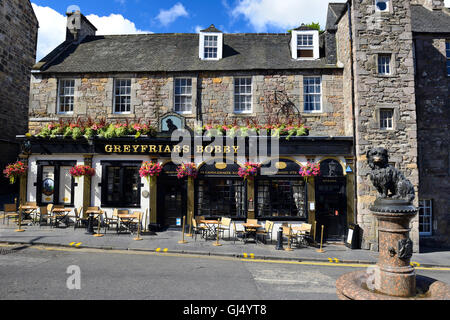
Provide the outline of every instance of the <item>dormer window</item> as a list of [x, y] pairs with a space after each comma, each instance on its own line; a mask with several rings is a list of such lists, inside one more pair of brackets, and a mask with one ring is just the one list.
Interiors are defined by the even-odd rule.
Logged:
[[292, 58], [298, 60], [312, 60], [320, 58], [319, 47], [319, 31], [315, 29], [303, 25], [296, 29], [292, 30], [291, 48]]
[[212, 25], [207, 29], [200, 31], [199, 48], [199, 58], [202, 60], [218, 60], [222, 59], [223, 45], [223, 33], [219, 30]]

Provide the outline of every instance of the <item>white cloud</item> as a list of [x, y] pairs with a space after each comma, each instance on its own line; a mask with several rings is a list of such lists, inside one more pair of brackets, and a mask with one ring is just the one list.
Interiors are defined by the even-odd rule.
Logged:
[[177, 3], [171, 8], [167, 10], [165, 10], [161, 9], [157, 17], [156, 18], [162, 25], [166, 26], [175, 21], [177, 18], [182, 17], [186, 17], [189, 15], [182, 3]]
[[[32, 3], [34, 10], [39, 22], [37, 57], [38, 61], [54, 49], [65, 40], [66, 32], [66, 16], [61, 14], [50, 7], [44, 7]], [[111, 14], [107, 16], [100, 17], [92, 14], [85, 17], [98, 29], [97, 35], [125, 34], [150, 33], [149, 31], [144, 31], [137, 28], [133, 22], [118, 14]]]
[[206, 29], [202, 26], [198, 25], [196, 26], [195, 27], [195, 33], [200, 33], [201, 30]]
[[[265, 32], [270, 27], [286, 31], [291, 28], [300, 26], [303, 23], [307, 24], [313, 22], [319, 22], [322, 27], [325, 25], [327, 9], [329, 0], [285, 0], [281, 1], [277, 0], [240, 0], [231, 11], [232, 16], [235, 18], [242, 15], [257, 32]], [[334, 0], [331, 2], [347, 2], [344, 0]]]

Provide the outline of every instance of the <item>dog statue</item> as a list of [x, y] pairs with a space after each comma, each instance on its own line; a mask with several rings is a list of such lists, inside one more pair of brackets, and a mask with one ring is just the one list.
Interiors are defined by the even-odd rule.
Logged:
[[388, 159], [389, 161], [388, 151], [383, 148], [380, 147], [369, 150], [367, 153], [367, 158], [368, 164], [372, 171], [369, 175], [370, 179], [382, 198], [402, 199], [411, 202], [414, 200], [415, 196], [414, 186], [412, 184], [401, 172], [389, 164]]

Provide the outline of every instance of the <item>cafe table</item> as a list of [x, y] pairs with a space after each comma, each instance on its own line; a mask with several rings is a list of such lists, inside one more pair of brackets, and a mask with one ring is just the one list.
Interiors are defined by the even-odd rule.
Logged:
[[21, 205], [20, 204], [19, 209], [21, 209], [23, 214], [23, 218], [25, 219], [30, 217], [32, 213], [37, 212], [37, 211], [39, 207], [36, 205]]
[[138, 219], [138, 215], [134, 213], [132, 214], [118, 214], [119, 219], [120, 221], [120, 225], [125, 225], [126, 229], [127, 229], [131, 232], [132, 232], [131, 228], [131, 224], [135, 222], [135, 219]]
[[262, 228], [262, 225], [251, 223], [242, 223], [243, 227], [245, 228], [244, 243], [246, 243], [247, 238], [252, 237], [255, 239], [255, 243], [257, 243], [257, 229]]
[[207, 228], [207, 233], [205, 237], [205, 240], [207, 240], [208, 236], [215, 239], [216, 237], [217, 227], [220, 223], [220, 221], [218, 220], [201, 220], [198, 222], [205, 224]]
[[104, 212], [101, 210], [97, 210], [89, 209], [91, 210], [86, 210], [85, 214], [89, 215], [88, 221], [87, 230], [86, 234], [91, 234], [91, 235], [95, 234], [93, 227], [94, 217], [96, 215], [100, 215]]
[[55, 220], [55, 225], [56, 229], [58, 226], [58, 222], [61, 221], [67, 217], [68, 215], [72, 210], [71, 208], [53, 208], [52, 213]]

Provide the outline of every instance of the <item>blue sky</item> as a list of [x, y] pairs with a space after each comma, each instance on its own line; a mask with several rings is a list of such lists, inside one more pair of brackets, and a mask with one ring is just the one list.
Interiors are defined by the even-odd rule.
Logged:
[[[105, 35], [110, 34], [159, 33], [194, 33], [213, 24], [225, 33], [283, 32], [299, 26], [303, 23], [319, 22], [323, 28], [326, 20], [328, 2], [346, 2], [346, 0], [204, 0], [167, 0], [163, 1], [149, 0], [31, 0], [40, 25], [38, 40], [37, 60], [39, 60], [64, 41], [66, 20], [65, 13], [69, 7], [75, 5], [79, 7], [81, 11], [98, 29], [97, 34]], [[450, 6], [450, 0], [445, 0], [446, 6]]]
[[[78, 6], [83, 14], [99, 29], [98, 34], [124, 34], [148, 32], [155, 33], [195, 33], [199, 30], [213, 24], [225, 33], [272, 32], [284, 32], [303, 23], [318, 22], [325, 24], [328, 0], [183, 0], [169, 0], [163, 1], [145, 0], [31, 0], [40, 24], [38, 44], [38, 60], [48, 53], [64, 40], [65, 32], [65, 11], [72, 5]], [[334, 0], [331, 2], [345, 2], [345, 0]]]

